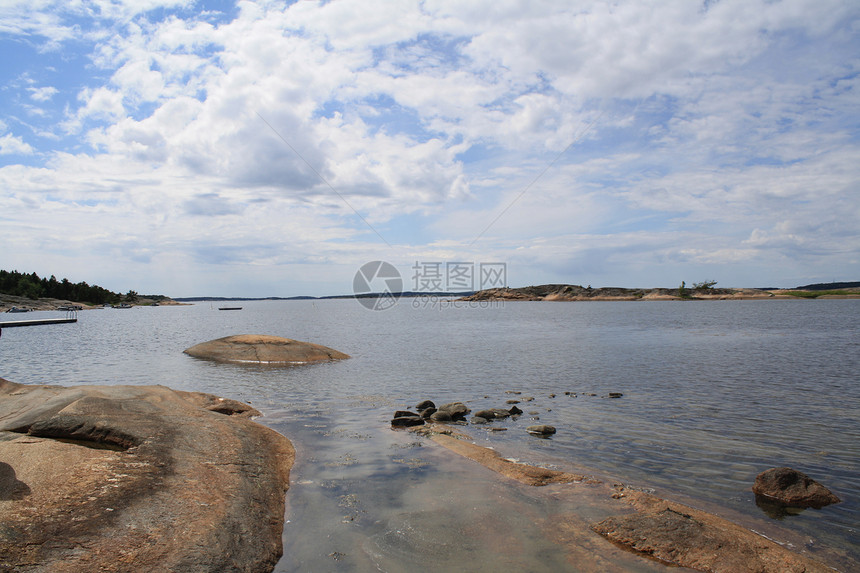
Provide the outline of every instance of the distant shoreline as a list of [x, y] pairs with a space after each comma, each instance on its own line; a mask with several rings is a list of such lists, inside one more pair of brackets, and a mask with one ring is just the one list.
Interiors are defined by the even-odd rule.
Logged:
[[784, 300], [801, 298], [816, 299], [860, 299], [860, 286], [829, 290], [730, 288], [679, 288], [671, 289], [663, 288], [637, 289], [614, 287], [591, 288], [574, 285], [551, 284], [516, 288], [498, 288], [482, 290], [459, 299], [464, 301], [649, 301], [722, 300], [767, 300], [780, 299]]
[[[171, 298], [167, 297], [149, 298], [142, 296], [130, 306], [172, 306], [203, 302], [258, 301], [307, 301], [390, 297], [420, 297], [455, 298], [460, 301], [628, 301], [741, 300], [784, 300], [804, 298], [813, 299], [860, 299], [860, 282], [837, 283], [808, 285], [791, 289], [765, 288], [716, 288], [694, 289], [600, 287], [596, 288], [565, 284], [552, 284], [512, 288], [505, 287], [475, 291], [435, 292], [406, 291], [398, 293], [373, 293], [320, 296], [266, 297], [229, 297], [211, 296]], [[42, 298], [34, 300], [23, 297], [0, 294], [0, 314], [14, 307], [26, 308], [32, 311], [55, 311], [69, 305], [80, 305], [83, 310], [103, 308], [101, 305], [49, 298]]]
[[[31, 299], [24, 297], [2, 294], [0, 294], [0, 313], [5, 313], [12, 308], [25, 309], [29, 311], [61, 311], [66, 310], [62, 307], [76, 306], [81, 310], [96, 309], [105, 308], [105, 305], [51, 298], [47, 298]], [[129, 305], [132, 306], [170, 306], [181, 305], [183, 303], [164, 297], [156, 298], [139, 297], [137, 301]]]

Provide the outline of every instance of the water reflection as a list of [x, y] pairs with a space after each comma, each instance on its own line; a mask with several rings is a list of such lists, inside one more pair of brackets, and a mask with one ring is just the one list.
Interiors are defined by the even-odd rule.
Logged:
[[[474, 410], [504, 406], [510, 389], [534, 397], [521, 418], [495, 424], [507, 432], [470, 429], [477, 442], [545, 466], [596, 468], [637, 485], [690, 495], [757, 520], [763, 518], [750, 489], [756, 475], [768, 467], [793, 466], [814, 477], [846, 501], [818, 512], [806, 512], [784, 522], [795, 530], [859, 556], [855, 538], [860, 517], [860, 390], [855, 379], [860, 367], [860, 301], [732, 301], [701, 304], [649, 303], [509, 303], [494, 309], [421, 310], [405, 305], [374, 313], [348, 301], [243, 302], [242, 312], [218, 312], [207, 305], [82, 311], [77, 324], [5, 329], [0, 344], [0, 376], [22, 383], [86, 384], [162, 384], [178, 389], [210, 392], [250, 403], [266, 415], [259, 420], [292, 438], [299, 452], [293, 489], [287, 499], [292, 511], [286, 538], [291, 545], [283, 570], [304, 570], [304, 563], [331, 566], [338, 551], [342, 570], [356, 554], [366, 555], [352, 570], [371, 570], [390, 559], [399, 543], [420, 543], [419, 539], [384, 534], [410, 515], [445, 516], [444, 506], [432, 511], [424, 504], [440, 486], [456, 490], [466, 464], [441, 457], [429, 446], [399, 447], [419, 440], [388, 429], [391, 413], [429, 397], [438, 403], [464, 401]], [[203, 341], [244, 333], [268, 334], [319, 343], [352, 355], [342, 362], [288, 368], [210, 363], [185, 356], [181, 351]], [[547, 423], [558, 428], [552, 440], [536, 440], [523, 430], [532, 423]], [[475, 487], [462, 490], [479, 498], [500, 495]], [[353, 494], [358, 496], [356, 510], [340, 506]], [[605, 399], [609, 392], [623, 392], [621, 399]]]

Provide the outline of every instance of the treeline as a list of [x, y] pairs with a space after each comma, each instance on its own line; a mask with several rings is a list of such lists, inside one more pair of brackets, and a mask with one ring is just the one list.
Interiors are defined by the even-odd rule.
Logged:
[[843, 289], [860, 287], [860, 282], [834, 282], [830, 283], [818, 283], [795, 287], [799, 290], [809, 290], [813, 291], [820, 290], [826, 290]]
[[[16, 271], [11, 271], [0, 270], [0, 294], [24, 297], [34, 300], [41, 298], [53, 298], [77, 302], [83, 302], [95, 304], [118, 303], [124, 300], [124, 296], [95, 285], [90, 285], [86, 282], [72, 283], [66, 278], [58, 281], [53, 275], [49, 278], [41, 278], [35, 273], [27, 274]], [[130, 290], [129, 295], [134, 293]], [[126, 299], [130, 298], [127, 294]]]

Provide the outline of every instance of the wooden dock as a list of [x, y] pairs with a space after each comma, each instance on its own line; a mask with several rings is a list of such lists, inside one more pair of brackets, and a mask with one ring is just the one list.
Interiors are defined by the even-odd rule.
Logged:
[[41, 319], [22, 320], [10, 321], [0, 321], [0, 329], [10, 327], [19, 327], [40, 325], [55, 324], [72, 323], [77, 322], [77, 318], [45, 318]]

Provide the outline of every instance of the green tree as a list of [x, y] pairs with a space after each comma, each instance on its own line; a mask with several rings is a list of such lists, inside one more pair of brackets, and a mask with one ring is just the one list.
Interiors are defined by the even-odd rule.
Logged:
[[693, 290], [709, 290], [713, 288], [717, 284], [717, 280], [707, 280], [697, 283], [693, 283]]

